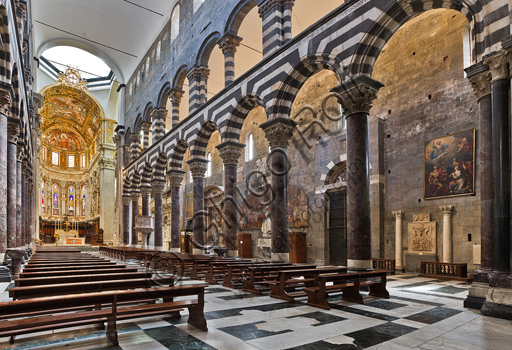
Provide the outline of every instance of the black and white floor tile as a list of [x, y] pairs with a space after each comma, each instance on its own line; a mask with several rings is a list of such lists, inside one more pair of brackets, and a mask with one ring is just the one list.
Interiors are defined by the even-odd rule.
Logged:
[[[395, 275], [388, 281], [388, 289], [391, 295], [391, 299], [380, 299], [364, 295], [365, 304], [342, 302], [337, 295], [329, 298], [331, 309], [327, 310], [306, 306], [304, 302], [290, 303], [264, 295], [260, 296], [211, 284], [205, 296], [205, 310], [209, 331], [203, 332], [187, 324], [187, 311], [182, 312], [182, 317], [178, 319], [165, 316], [127, 320], [119, 325], [119, 347], [110, 346], [102, 329], [87, 326], [23, 336], [18, 338], [14, 344], [9, 344], [7, 337], [0, 339], [0, 349], [35, 349], [46, 350], [63, 349], [76, 350], [81, 349], [100, 350], [203, 349], [241, 350], [250, 349], [298, 349], [302, 350], [361, 349], [399, 350], [408, 349], [452, 349], [456, 350], [509, 349], [512, 342], [512, 322], [482, 316], [477, 312], [462, 308], [462, 301], [466, 297], [469, 284], [424, 278], [420, 278], [415, 275]], [[1, 283], [1, 300], [8, 300], [7, 289], [10, 283]], [[185, 279], [181, 282], [186, 284], [199, 282]]]

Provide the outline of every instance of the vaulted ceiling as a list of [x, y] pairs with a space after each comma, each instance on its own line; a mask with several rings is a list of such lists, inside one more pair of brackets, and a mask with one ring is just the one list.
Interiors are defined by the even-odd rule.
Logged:
[[103, 59], [112, 69], [120, 82], [126, 82], [158, 34], [168, 21], [172, 10], [177, 0], [62, 0], [38, 0], [32, 2], [32, 8], [34, 31], [34, 41], [35, 55], [39, 56], [48, 48], [59, 45], [74, 46], [85, 50]]

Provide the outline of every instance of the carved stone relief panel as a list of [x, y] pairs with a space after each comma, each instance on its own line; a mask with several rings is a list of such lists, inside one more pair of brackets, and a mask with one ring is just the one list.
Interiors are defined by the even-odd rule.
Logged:
[[436, 221], [430, 222], [414, 222], [408, 224], [408, 245], [410, 253], [436, 253]]

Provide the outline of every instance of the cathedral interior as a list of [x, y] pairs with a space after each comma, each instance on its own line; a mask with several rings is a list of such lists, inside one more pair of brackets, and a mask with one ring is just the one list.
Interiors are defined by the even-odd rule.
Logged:
[[512, 244], [511, 240], [512, 160], [511, 128], [512, 0], [88, 0], [1, 0], [0, 9], [0, 349], [398, 349], [507, 349], [512, 339]]

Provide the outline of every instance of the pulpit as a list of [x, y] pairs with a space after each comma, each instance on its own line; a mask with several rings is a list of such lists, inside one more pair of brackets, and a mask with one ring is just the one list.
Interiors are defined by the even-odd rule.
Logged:
[[147, 248], [147, 245], [149, 234], [154, 231], [155, 224], [154, 222], [154, 218], [150, 216], [136, 216], [135, 219], [135, 230], [140, 233], [142, 234], [142, 248]]

